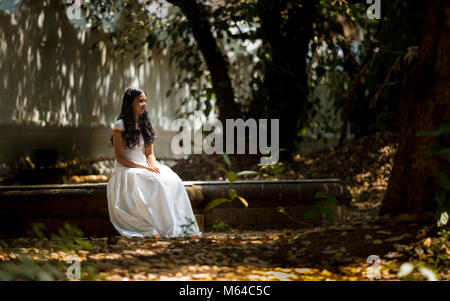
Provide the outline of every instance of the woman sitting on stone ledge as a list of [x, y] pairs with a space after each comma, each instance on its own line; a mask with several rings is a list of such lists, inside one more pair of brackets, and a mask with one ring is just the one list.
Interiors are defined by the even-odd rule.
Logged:
[[158, 237], [202, 236], [193, 213], [189, 197], [182, 181], [169, 167], [156, 161], [154, 150], [155, 131], [147, 115], [146, 106], [147, 94], [140, 89], [128, 88], [124, 95], [120, 114], [113, 127], [113, 133], [110, 144], [114, 146], [115, 156], [115, 164], [113, 173], [108, 182], [107, 189], [108, 208], [111, 222], [117, 231], [124, 236], [145, 237], [149, 236]]

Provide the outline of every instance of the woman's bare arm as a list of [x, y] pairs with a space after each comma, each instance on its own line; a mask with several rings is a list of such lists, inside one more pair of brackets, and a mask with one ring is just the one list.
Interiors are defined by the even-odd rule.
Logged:
[[159, 170], [156, 166], [156, 158], [154, 154], [154, 151], [153, 142], [149, 144], [151, 145], [146, 146], [148, 145], [145, 146], [145, 155], [147, 159], [147, 162], [151, 168], [153, 168], [155, 172], [160, 172]]
[[154, 148], [153, 143], [150, 143], [150, 145], [146, 145], [145, 150], [145, 155], [147, 159], [147, 161], [150, 161], [150, 163], [155, 164], [156, 162], [156, 158], [154, 154]]
[[123, 141], [122, 132], [119, 130], [114, 130], [113, 133], [113, 137], [115, 156], [116, 160], [122, 165], [126, 167], [135, 168], [141, 168], [148, 169], [148, 167], [136, 163], [128, 159], [124, 156]]

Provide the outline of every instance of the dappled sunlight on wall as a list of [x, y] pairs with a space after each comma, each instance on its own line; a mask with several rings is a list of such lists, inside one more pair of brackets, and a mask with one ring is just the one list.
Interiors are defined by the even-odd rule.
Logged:
[[[40, 1], [24, 0], [14, 14], [0, 10], [1, 61], [0, 70], [1, 77], [0, 88], [3, 92], [1, 96], [0, 124], [24, 124], [44, 126], [110, 126], [118, 116], [124, 90], [130, 86], [142, 87], [149, 94], [150, 104], [149, 113], [155, 124], [163, 129], [168, 130], [178, 102], [179, 94], [167, 99], [165, 95], [173, 77], [174, 69], [170, 68], [168, 58], [155, 56], [152, 60], [139, 66], [127, 55], [112, 58], [99, 47], [91, 49], [94, 42], [98, 41], [103, 33], [92, 33], [83, 29], [77, 30], [68, 20], [63, 6], [53, 1]], [[143, 49], [142, 57], [148, 55], [149, 50]]]
[[175, 117], [175, 112], [186, 91], [175, 92], [167, 99], [166, 93], [175, 75], [175, 67], [169, 65], [169, 57], [154, 55], [151, 61], [146, 60], [151, 50], [142, 49], [143, 65], [131, 55], [113, 56], [102, 47], [91, 47], [107, 33], [75, 28], [68, 20], [64, 6], [58, 1], [43, 0], [45, 1], [23, 0], [14, 13], [0, 9], [0, 163], [13, 160], [19, 156], [32, 155], [36, 148], [57, 148], [62, 159], [103, 155], [113, 155], [113, 149], [108, 147], [111, 126], [119, 115], [124, 91], [131, 86], [138, 86], [148, 93], [148, 112], [159, 134], [160, 143], [155, 145], [155, 150], [162, 157], [170, 157], [170, 123]]
[[57, 10], [48, 3], [51, 1], [28, 1], [24, 0], [14, 15], [1, 12], [0, 19], [0, 26], [3, 43], [7, 47], [2, 47], [0, 72], [3, 78], [0, 89], [6, 92], [1, 95], [2, 108], [0, 118], [2, 124], [16, 124], [55, 125], [59, 126], [78, 125], [82, 119], [83, 112], [88, 112], [89, 103], [81, 104], [82, 91], [86, 91], [84, 52], [81, 42], [77, 38], [77, 33], [66, 20], [63, 9]]

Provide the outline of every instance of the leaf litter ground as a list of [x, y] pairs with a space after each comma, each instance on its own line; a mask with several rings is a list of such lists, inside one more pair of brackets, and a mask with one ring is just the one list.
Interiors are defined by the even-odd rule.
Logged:
[[[429, 218], [404, 215], [393, 218], [377, 216], [388, 181], [397, 142], [395, 135], [385, 132], [362, 138], [352, 142], [339, 149], [306, 157], [297, 156], [294, 163], [284, 166], [283, 172], [268, 176], [274, 178], [325, 178], [336, 177], [344, 180], [353, 197], [349, 218], [330, 225], [316, 226], [307, 226], [301, 229], [266, 230], [262, 231], [232, 230], [225, 232], [205, 232], [203, 238], [128, 238], [119, 236], [109, 237], [86, 237], [93, 247], [74, 251], [58, 251], [51, 239], [25, 238], [4, 239], [0, 249], [0, 260], [4, 263], [17, 261], [17, 257], [11, 250], [12, 245], [20, 246], [22, 251], [37, 261], [44, 260], [51, 263], [64, 262], [69, 255], [76, 255], [81, 261], [82, 280], [283, 280], [319, 280], [370, 280], [368, 274], [375, 264], [367, 260], [371, 254], [380, 257], [380, 274], [382, 280], [398, 280], [397, 273], [401, 264], [407, 262], [415, 264], [422, 263], [433, 269], [441, 280], [449, 280], [448, 260], [450, 255], [450, 243], [440, 243], [435, 225]], [[201, 180], [193, 175], [199, 174], [198, 165], [209, 170], [208, 179], [220, 179], [220, 173], [214, 174], [218, 167], [226, 167], [221, 157], [194, 155], [172, 167], [185, 180]], [[253, 158], [230, 156], [234, 166], [256, 170], [257, 164]], [[417, 271], [410, 275], [409, 280], [425, 280]], [[59, 280], [65, 280], [64, 265], [58, 264], [64, 275]], [[437, 264], [436, 259], [439, 254], [443, 258]]]

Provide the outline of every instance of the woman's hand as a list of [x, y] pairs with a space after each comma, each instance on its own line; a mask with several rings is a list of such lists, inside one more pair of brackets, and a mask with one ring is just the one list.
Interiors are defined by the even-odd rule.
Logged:
[[146, 169], [152, 172], [159, 173], [160, 173], [160, 172], [159, 168], [154, 165], [149, 165], [149, 166], [144, 169]]
[[147, 161], [146, 159], [148, 166], [153, 170], [150, 170], [158, 173], [160, 173], [159, 169], [160, 168], [156, 167], [157, 162], [155, 157], [151, 155], [148, 158], [147, 156]]

